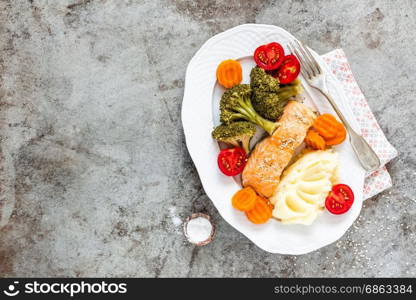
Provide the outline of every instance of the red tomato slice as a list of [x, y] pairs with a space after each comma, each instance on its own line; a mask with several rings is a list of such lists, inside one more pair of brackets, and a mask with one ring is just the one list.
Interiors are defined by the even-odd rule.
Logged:
[[257, 65], [265, 70], [273, 70], [278, 68], [281, 64], [283, 60], [284, 54], [284, 49], [279, 43], [273, 42], [268, 44], [260, 46], [255, 50], [254, 55], [254, 59]]
[[283, 84], [287, 84], [295, 80], [299, 74], [300, 70], [300, 64], [298, 60], [294, 55], [291, 54], [284, 57], [282, 62], [281, 65], [276, 72], [274, 77], [278, 78], [280, 83]]
[[234, 176], [240, 174], [243, 170], [245, 166], [247, 157], [244, 149], [238, 147], [233, 148], [224, 149], [219, 152], [218, 159], [218, 165], [220, 169], [225, 175], [230, 176]]
[[343, 184], [339, 184], [332, 187], [332, 190], [326, 198], [325, 205], [329, 212], [333, 214], [342, 214], [346, 212], [351, 208], [354, 201], [354, 195], [352, 189], [347, 185]]
[[352, 190], [348, 185], [344, 184], [338, 184], [332, 187], [332, 192], [336, 193], [337, 194], [342, 194], [342, 195], [347, 203], [350, 203], [351, 206], [354, 200], [354, 194]]

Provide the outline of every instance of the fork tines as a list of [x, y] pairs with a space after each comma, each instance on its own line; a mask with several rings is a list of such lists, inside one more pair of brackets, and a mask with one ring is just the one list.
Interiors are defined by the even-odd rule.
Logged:
[[288, 43], [288, 47], [293, 54], [297, 57], [301, 65], [301, 72], [304, 78], [309, 80], [322, 74], [322, 70], [312, 54], [309, 49], [302, 44], [302, 43], [297, 40], [293, 40]]

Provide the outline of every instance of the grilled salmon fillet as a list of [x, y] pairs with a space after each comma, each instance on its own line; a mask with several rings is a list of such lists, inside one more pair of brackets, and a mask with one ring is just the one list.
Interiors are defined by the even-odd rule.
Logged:
[[316, 116], [310, 109], [303, 104], [295, 101], [290, 101], [285, 108], [282, 116], [278, 122], [278, 127], [271, 136], [258, 143], [250, 156], [242, 174], [242, 180], [243, 186], [250, 186], [255, 189], [258, 193], [268, 198], [274, 194], [279, 182], [281, 174], [292, 158], [296, 149], [303, 141]]

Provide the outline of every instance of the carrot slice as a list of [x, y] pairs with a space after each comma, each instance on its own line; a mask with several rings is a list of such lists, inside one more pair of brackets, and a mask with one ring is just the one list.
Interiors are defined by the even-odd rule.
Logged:
[[338, 125], [339, 123], [333, 115], [329, 114], [321, 114], [314, 122], [313, 127], [323, 138], [328, 139], [332, 138], [336, 136], [338, 132]]
[[338, 128], [338, 132], [336, 136], [332, 138], [326, 140], [326, 144], [330, 146], [335, 145], [341, 144], [345, 139], [346, 137], [346, 130], [343, 124], [339, 123]]
[[326, 146], [326, 143], [323, 137], [313, 129], [308, 130], [308, 131], [304, 141], [305, 141], [305, 143], [313, 149], [318, 150], [324, 150]]
[[257, 224], [262, 224], [266, 222], [271, 218], [272, 214], [273, 207], [268, 200], [260, 196], [257, 196], [257, 198], [254, 207], [250, 210], [245, 213], [247, 217], [252, 223]]
[[229, 59], [229, 60], [222, 61], [219, 65], [218, 65], [216, 73], [217, 79], [220, 84], [226, 88], [230, 88], [240, 83], [242, 79], [242, 69], [241, 64], [237, 61]]
[[336, 119], [333, 115], [329, 114], [322, 114], [313, 122], [312, 128], [321, 136], [322, 136], [328, 146], [337, 145], [341, 143], [345, 140], [346, 136], [346, 130], [343, 124]]
[[248, 211], [252, 209], [256, 203], [257, 195], [253, 188], [249, 187], [247, 187], [240, 190], [236, 193], [234, 195], [232, 198], [232, 206], [236, 209], [242, 211]]

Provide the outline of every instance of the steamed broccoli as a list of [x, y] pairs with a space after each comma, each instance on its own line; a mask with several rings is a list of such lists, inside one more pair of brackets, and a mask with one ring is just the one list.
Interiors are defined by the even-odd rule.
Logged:
[[252, 123], [245, 121], [238, 121], [228, 124], [229, 125], [223, 124], [218, 126], [214, 129], [212, 133], [212, 137], [217, 140], [238, 147], [242, 147], [248, 154], [250, 150], [249, 145], [250, 141], [252, 137], [256, 131], [256, 127]]
[[302, 92], [302, 88], [299, 80], [296, 80], [290, 84], [279, 87], [278, 79], [273, 78], [272, 76], [268, 74], [261, 68], [256, 67], [252, 69], [250, 76], [251, 80], [251, 86], [253, 90], [252, 101], [254, 109], [263, 117], [273, 121], [277, 121], [283, 113], [284, 108], [287, 104], [290, 98]]
[[264, 69], [258, 67], [254, 67], [251, 71], [250, 76], [250, 83], [252, 90], [256, 89], [267, 92], [278, 92], [279, 88], [279, 80], [266, 73]]
[[260, 126], [267, 132], [271, 135], [276, 128], [277, 124], [266, 119], [260, 116], [255, 110], [252, 105], [251, 100], [251, 96], [252, 92], [249, 84], [240, 84], [224, 92], [220, 101], [220, 118], [222, 123], [229, 124], [234, 121], [239, 120], [244, 120], [249, 121]]

